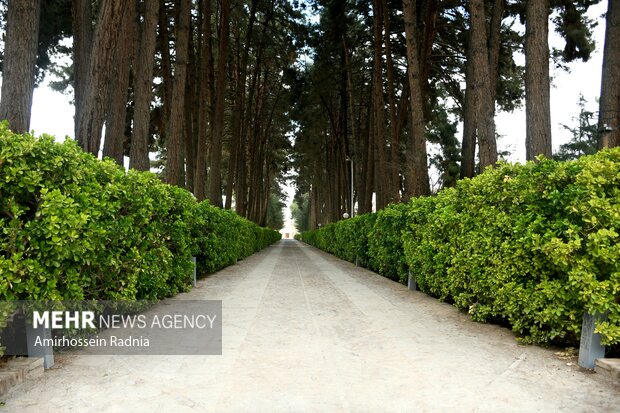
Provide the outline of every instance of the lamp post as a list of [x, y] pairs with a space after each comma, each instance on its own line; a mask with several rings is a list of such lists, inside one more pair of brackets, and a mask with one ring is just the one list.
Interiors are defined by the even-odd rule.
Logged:
[[350, 162], [350, 172], [351, 176], [350, 183], [350, 212], [349, 216], [354, 218], [354, 162], [352, 157], [347, 155], [346, 160], [348, 162]]

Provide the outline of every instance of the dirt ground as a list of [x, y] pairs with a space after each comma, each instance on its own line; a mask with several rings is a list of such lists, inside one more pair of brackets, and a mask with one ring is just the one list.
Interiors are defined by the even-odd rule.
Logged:
[[620, 412], [620, 387], [603, 376], [580, 369], [573, 354], [532, 346], [519, 345], [510, 331], [502, 327], [475, 323], [451, 306], [443, 303], [293, 240], [283, 240], [268, 249], [200, 281], [198, 287], [177, 299], [211, 299], [223, 301], [223, 354], [219, 356], [56, 356], [56, 367], [46, 371], [42, 378], [18, 386], [2, 399], [2, 412], [326, 412]]

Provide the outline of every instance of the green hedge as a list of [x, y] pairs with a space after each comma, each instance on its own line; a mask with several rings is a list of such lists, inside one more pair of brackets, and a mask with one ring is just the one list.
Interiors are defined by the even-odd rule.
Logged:
[[197, 256], [199, 272], [212, 272], [243, 258], [281, 238], [279, 232], [259, 227], [229, 211], [213, 207], [206, 202], [197, 203], [193, 195], [184, 189], [164, 184], [151, 173], [125, 170], [109, 160], [101, 161], [79, 149], [73, 141], [58, 144], [49, 136], [16, 135], [8, 130], [6, 124], [0, 124], [0, 300], [74, 300], [89, 299], [110, 300], [159, 299], [187, 290], [191, 284], [192, 256]]
[[[390, 206], [380, 212], [328, 225], [322, 229], [302, 234], [302, 240], [350, 261], [355, 261], [354, 251], [362, 257], [365, 266], [393, 279], [405, 282], [409, 267], [415, 276], [420, 290], [469, 312], [475, 320], [507, 323], [527, 342], [545, 343], [552, 342], [575, 343], [579, 340], [583, 311], [607, 313], [607, 321], [596, 326], [606, 344], [617, 345], [620, 340], [620, 149], [616, 148], [570, 162], [543, 160], [536, 163], [499, 165], [474, 178], [460, 181], [455, 188], [446, 189], [432, 197], [412, 199], [408, 204]], [[371, 222], [371, 227], [360, 232], [360, 228]], [[349, 244], [335, 246], [336, 242]]]

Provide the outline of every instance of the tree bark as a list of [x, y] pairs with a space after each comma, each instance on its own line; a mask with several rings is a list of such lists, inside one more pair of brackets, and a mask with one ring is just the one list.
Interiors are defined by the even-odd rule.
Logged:
[[85, 105], [84, 99], [88, 78], [88, 70], [92, 45], [93, 31], [92, 18], [93, 20], [92, 4], [92, 0], [72, 0], [73, 59], [74, 87], [75, 124], [74, 129], [76, 138], [80, 147], [84, 148], [86, 143], [81, 141], [78, 132], [78, 121]]
[[616, 0], [609, 0], [606, 21], [606, 27], [604, 51], [602, 70], [601, 92], [599, 106], [599, 115], [598, 128], [600, 132], [599, 146], [600, 148], [620, 146], [620, 49], [618, 45], [620, 44], [620, 2]]
[[157, 41], [161, 57], [160, 67], [162, 82], [160, 89], [162, 104], [158, 114], [160, 118], [160, 122], [159, 132], [163, 142], [167, 142], [167, 136], [169, 132], [170, 115], [171, 111], [172, 103], [173, 76], [172, 69], [172, 60], [170, 52], [170, 44], [169, 13], [167, 9], [166, 0], [160, 0], [159, 25], [158, 36]]
[[254, 68], [248, 90], [247, 107], [244, 111], [244, 116], [242, 126], [237, 176], [236, 189], [236, 210], [238, 214], [245, 217], [249, 217], [248, 210], [249, 210], [253, 160], [256, 144], [255, 139], [256, 133], [254, 119], [262, 115], [260, 108], [260, 98], [256, 98], [260, 87], [260, 83], [259, 79], [263, 66], [263, 57], [269, 24], [274, 15], [272, 9], [267, 12], [264, 20], [255, 53]]
[[168, 141], [166, 170], [167, 170], [166, 182], [173, 185], [183, 186], [184, 182], [181, 182], [181, 178], [180, 169], [184, 127], [183, 123], [184, 119], [184, 108], [186, 85], [188, 59], [189, 37], [189, 29], [191, 14], [191, 0], [179, 0], [179, 19], [177, 23], [176, 38], [176, 51], [174, 76], [172, 90], [172, 103], [170, 115], [170, 121], [167, 136]]
[[29, 131], [34, 84], [36, 57], [37, 53], [40, 9], [40, 0], [9, 0], [8, 5], [8, 13], [2, 77], [2, 87], [0, 101], [0, 120], [8, 119], [10, 129], [16, 133], [24, 133]]
[[419, 74], [422, 100], [424, 102], [423, 111], [423, 117], [425, 121], [429, 119], [431, 115], [431, 105], [428, 98], [431, 87], [429, 83], [429, 78], [433, 69], [432, 57], [435, 40], [438, 30], [437, 23], [439, 12], [440, 2], [435, 0], [418, 0], [412, 4], [418, 4], [418, 8], [420, 12], [416, 17], [416, 30], [418, 49]]
[[407, 50], [408, 76], [410, 99], [410, 129], [407, 141], [407, 191], [406, 198], [418, 196], [424, 196], [430, 194], [425, 133], [424, 102], [422, 95], [421, 63], [419, 53], [416, 3], [412, 0], [403, 0], [403, 9]]
[[525, 47], [526, 66], [525, 79], [526, 103], [526, 160], [533, 160], [540, 154], [550, 158], [552, 154], [552, 144], [550, 110], [550, 88], [548, 32], [549, 0], [539, 0], [537, 1], [528, 1], [526, 8], [526, 24]]
[[367, 123], [365, 132], [364, 147], [364, 153], [362, 171], [363, 178], [361, 184], [363, 187], [363, 191], [360, 195], [360, 203], [359, 201], [360, 215], [372, 211], [372, 195], [375, 190], [375, 182], [374, 178], [375, 174], [375, 156], [373, 132], [374, 128], [374, 111], [370, 108], [370, 104], [368, 104]]
[[501, 28], [505, 7], [505, 0], [493, 0], [493, 8], [491, 17], [489, 37], [488, 46], [489, 44], [489, 64], [490, 80], [491, 84], [490, 88], [492, 95], [493, 102], [495, 103], [497, 94], [496, 92], [498, 79], [499, 79], [499, 59], [501, 43]]
[[391, 150], [389, 167], [387, 168], [390, 174], [390, 187], [388, 193], [389, 201], [400, 202], [399, 158], [400, 138], [398, 123], [398, 119], [395, 90], [394, 64], [392, 54], [389, 8], [387, 6], [383, 8], [383, 15], [384, 37], [387, 72], [388, 88], [388, 97], [390, 121], [390, 142]]
[[264, 120], [267, 115], [266, 110], [268, 89], [267, 80], [269, 71], [267, 67], [257, 76], [255, 89], [257, 90], [256, 95], [255, 111], [248, 114], [254, 114], [249, 132], [249, 147], [251, 151], [249, 158], [248, 194], [246, 216], [250, 220], [257, 222], [257, 207], [260, 202], [260, 198], [262, 178], [264, 151], [267, 136], [265, 130], [265, 124]]
[[224, 117], [225, 99], [227, 58], [228, 54], [229, 32], [230, 0], [222, 0], [219, 40], [218, 70], [217, 75], [214, 120], [212, 139], [209, 181], [209, 200], [214, 206], [222, 207], [221, 178], [221, 169], [222, 143], [224, 131]]
[[88, 78], [84, 98], [84, 105], [79, 117], [76, 121], [78, 125], [77, 140], [83, 143], [83, 148], [89, 152], [97, 156], [100, 149], [102, 129], [104, 123], [111, 72], [114, 60], [114, 55], [120, 35], [120, 27], [129, 0], [103, 0], [100, 6], [99, 16], [95, 31], [88, 69]]
[[[196, 48], [193, 34], [189, 36], [189, 45], [188, 68], [186, 79], [186, 89], [184, 107], [185, 112], [184, 129], [184, 142], [185, 168], [181, 167], [181, 171], [185, 177], [185, 187], [188, 191], [193, 192], [195, 176], [195, 162], [197, 155], [197, 140], [198, 122], [197, 122], [199, 103], [197, 73], [197, 65]], [[195, 32], [190, 21], [190, 34]]]
[[241, 68], [241, 63], [243, 51], [248, 45], [242, 46], [241, 31], [241, 17], [238, 12], [234, 17], [231, 17], [231, 41], [234, 41], [234, 47], [230, 48], [234, 50], [234, 56], [232, 56], [230, 63], [229, 72], [232, 75], [231, 84], [234, 88], [231, 98], [232, 109], [230, 122], [231, 128], [231, 134], [228, 147], [229, 158], [228, 158], [226, 185], [224, 189], [224, 208], [229, 210], [232, 206], [232, 199], [237, 173], [237, 161], [240, 148], [241, 113], [241, 109], [244, 105], [238, 100], [243, 98], [244, 92], [241, 94], [240, 76]]
[[[252, 43], [254, 25], [258, 0], [252, 0], [244, 49], [239, 63], [235, 102], [231, 120], [232, 134], [230, 149], [230, 160], [228, 172], [228, 179], [226, 191], [226, 209], [231, 208], [233, 190], [236, 186], [236, 180], [238, 176], [238, 164], [243, 158], [240, 153], [245, 149], [241, 142], [242, 126], [244, 114], [244, 107], [247, 76], [247, 68], [250, 48]], [[237, 190], [236, 197], [240, 198]]]
[[210, 128], [213, 119], [212, 115], [213, 111], [213, 81], [214, 77], [213, 68], [211, 19], [212, 13], [210, 0], [202, 0], [201, 5], [202, 22], [201, 35], [202, 33], [199, 69], [199, 105], [200, 109], [199, 116], [198, 137], [194, 183], [194, 194], [200, 202], [206, 198], [206, 165], [208, 140]]
[[[471, 48], [468, 44], [467, 59], [465, 70], [466, 87], [463, 108], [463, 132], [461, 158], [461, 167], [460, 178], [472, 178], [475, 174], [475, 152], [477, 140], [476, 137], [476, 119], [475, 96], [473, 68], [474, 62], [471, 51]], [[471, 43], [471, 31], [468, 42]]]
[[[363, 153], [363, 147], [359, 138], [359, 129], [355, 114], [355, 107], [353, 91], [353, 76], [349, 56], [349, 50], [345, 37], [342, 38], [344, 52], [346, 75], [346, 89], [348, 102], [348, 112], [351, 134], [352, 144], [349, 145], [349, 151], [352, 147], [352, 152], [349, 152], [350, 162], [353, 162], [354, 167], [350, 179], [353, 179], [353, 184], [359, 188], [361, 188], [356, 172], [362, 162], [362, 157], [358, 155]], [[357, 199], [360, 199], [360, 193], [364, 191], [353, 189], [353, 194], [349, 194], [353, 203], [350, 207], [353, 214], [356, 195], [357, 193]], [[354, 168], [357, 164], [358, 168]]]
[[108, 108], [106, 120], [106, 131], [103, 152], [103, 156], [113, 158], [120, 166], [124, 165], [124, 144], [127, 138], [125, 134], [126, 126], [128, 91], [130, 86], [130, 69], [136, 65], [131, 63], [135, 60], [135, 54], [137, 50], [136, 40], [137, 34], [137, 4], [136, 0], [131, 0], [124, 15], [120, 29], [121, 33], [120, 42], [126, 47], [117, 47], [115, 53], [115, 61], [112, 74], [114, 81], [111, 86], [108, 99]]
[[374, 143], [377, 156], [377, 164], [375, 181], [376, 183], [376, 210], [382, 209], [388, 204], [387, 193], [387, 181], [389, 178], [386, 169], [385, 121], [382, 67], [383, 45], [382, 28], [382, 9], [380, 0], [373, 0], [374, 51], [373, 68], [373, 92], [372, 105], [374, 112]]
[[150, 165], [148, 145], [149, 141], [150, 107], [152, 97], [153, 79], [159, 9], [159, 5], [157, 1], [150, 0], [145, 2], [144, 17], [141, 30], [140, 46], [138, 53], [138, 63], [135, 71], [134, 104], [134, 114], [133, 135], [131, 140], [130, 159], [130, 168], [145, 171], [150, 170]]
[[471, 50], [471, 58], [473, 63], [472, 72], [474, 84], [474, 101], [476, 116], [476, 127], [479, 149], [480, 166], [481, 172], [485, 167], [497, 163], [497, 150], [495, 134], [493, 93], [491, 89], [491, 74], [489, 68], [489, 50], [487, 44], [487, 37], [484, 0], [470, 0], [471, 32], [470, 44]]

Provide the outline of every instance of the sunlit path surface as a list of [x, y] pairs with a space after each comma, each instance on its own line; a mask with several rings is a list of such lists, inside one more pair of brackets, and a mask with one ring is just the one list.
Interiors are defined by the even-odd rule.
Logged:
[[179, 298], [223, 300], [223, 356], [57, 356], [58, 368], [47, 371], [42, 378], [15, 388], [1, 400], [6, 403], [0, 411], [23, 412], [296, 412], [302, 411], [353, 412], [427, 411], [432, 412], [611, 412], [620, 410], [620, 389], [599, 375], [586, 373], [554, 355], [554, 350], [518, 345], [510, 331], [497, 326], [477, 324], [451, 306], [416, 292], [410, 292], [403, 286], [292, 240], [283, 240], [268, 249], [199, 282], [199, 287]]

